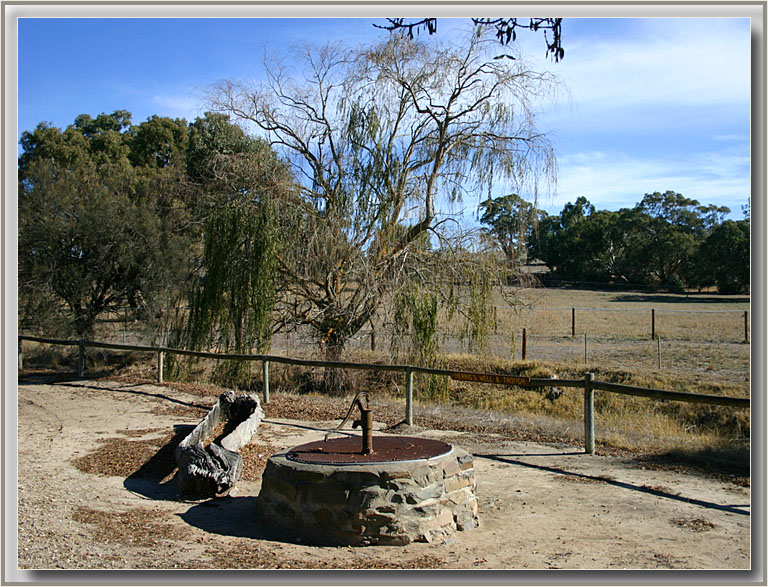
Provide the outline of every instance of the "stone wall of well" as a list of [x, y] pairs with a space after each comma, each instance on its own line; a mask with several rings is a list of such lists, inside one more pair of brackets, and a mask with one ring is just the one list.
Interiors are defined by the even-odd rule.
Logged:
[[295, 462], [286, 457], [289, 451], [275, 455], [269, 459], [263, 475], [258, 507], [260, 516], [277, 530], [287, 533], [287, 538], [332, 545], [407, 544], [413, 541], [431, 542], [478, 526], [476, 484], [472, 455], [458, 447], [454, 447], [450, 453], [435, 458], [400, 462], [370, 463], [355, 465], [324, 465]]

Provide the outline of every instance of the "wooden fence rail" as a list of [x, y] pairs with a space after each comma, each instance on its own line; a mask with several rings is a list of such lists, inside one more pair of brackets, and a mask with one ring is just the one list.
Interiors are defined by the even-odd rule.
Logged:
[[219, 360], [245, 360], [262, 362], [263, 392], [263, 403], [269, 403], [269, 363], [276, 363], [312, 367], [328, 367], [358, 370], [371, 370], [401, 372], [405, 374], [406, 390], [405, 423], [413, 425], [413, 373], [419, 373], [450, 377], [454, 380], [522, 387], [572, 387], [584, 389], [584, 424], [585, 452], [593, 455], [595, 442], [594, 423], [594, 394], [595, 390], [662, 400], [725, 406], [744, 409], [750, 409], [750, 398], [745, 398], [688, 393], [630, 386], [594, 380], [592, 373], [585, 373], [584, 379], [564, 379], [540, 378], [492, 373], [480, 373], [429, 368], [409, 365], [396, 365], [325, 361], [309, 359], [298, 359], [273, 355], [220, 353], [155, 346], [134, 345], [80, 340], [55, 339], [25, 335], [18, 335], [18, 369], [23, 369], [23, 340], [55, 345], [78, 346], [78, 377], [85, 377], [85, 349], [89, 347], [128, 351], [153, 352], [157, 354], [158, 383], [163, 383], [163, 371], [164, 357], [167, 353]]

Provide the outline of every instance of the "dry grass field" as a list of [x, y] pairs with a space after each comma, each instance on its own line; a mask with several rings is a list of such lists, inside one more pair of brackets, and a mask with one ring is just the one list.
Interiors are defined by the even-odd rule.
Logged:
[[[689, 375], [695, 380], [702, 378], [734, 386], [745, 395], [749, 393], [750, 345], [745, 343], [744, 313], [750, 310], [749, 296], [723, 296], [712, 294], [680, 294], [590, 291], [585, 290], [530, 288], [515, 291], [518, 304], [511, 307], [498, 294], [495, 299], [495, 326], [481, 355], [511, 360], [522, 359], [523, 333], [525, 328], [526, 359], [562, 364], [581, 369], [592, 366], [656, 375], [664, 373]], [[468, 343], [455, 335], [460, 326], [454, 323], [442, 326], [441, 349], [448, 354], [466, 354], [471, 352]], [[286, 354], [301, 342], [295, 339], [276, 338], [275, 350]], [[357, 350], [370, 349], [370, 330], [359, 334], [351, 347]], [[377, 348], [386, 351], [389, 347], [385, 324], [379, 326], [376, 338]], [[656, 339], [651, 339], [653, 317]], [[747, 341], [751, 335], [747, 329]]]
[[652, 310], [655, 310], [655, 333], [665, 339], [716, 342], [744, 342], [744, 312], [749, 310], [749, 298], [745, 296], [723, 296], [711, 294], [681, 294], [589, 291], [564, 289], [534, 289], [521, 290], [519, 297], [524, 309], [499, 308], [499, 322], [514, 331], [527, 327], [535, 335], [545, 336], [572, 335], [572, 310], [575, 310], [575, 331], [577, 335], [631, 339], [650, 339], [652, 324]]

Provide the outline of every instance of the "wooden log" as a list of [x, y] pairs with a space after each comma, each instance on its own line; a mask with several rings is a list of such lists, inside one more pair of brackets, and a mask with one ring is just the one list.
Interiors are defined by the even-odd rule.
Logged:
[[748, 311], [744, 310], [744, 341], [745, 343], [749, 343], [749, 328]]
[[598, 381], [594, 381], [592, 384], [593, 389], [617, 393], [625, 395], [630, 395], [670, 401], [679, 401], [691, 403], [728, 406], [742, 408], [750, 408], [750, 399], [742, 397], [722, 396], [699, 394], [652, 389]]
[[413, 425], [413, 374], [415, 372], [411, 369], [406, 370], [406, 395], [405, 418], [405, 423], [408, 425]]
[[83, 378], [85, 374], [85, 348], [82, 340], [78, 345], [78, 377]]
[[[257, 396], [243, 394], [237, 397], [232, 389], [223, 392], [214, 406], [195, 428], [177, 447], [175, 456], [179, 469], [179, 488], [182, 494], [191, 499], [202, 499], [224, 495], [232, 489], [241, 476], [243, 467], [242, 456], [237, 451], [251, 440], [264, 416]], [[205, 445], [223, 421], [225, 426], [222, 438]]]
[[270, 400], [270, 386], [269, 365], [269, 361], [266, 360], [262, 362], [262, 375], [263, 387], [262, 391], [263, 395], [263, 403], [268, 404]]
[[224, 448], [212, 443], [206, 447], [200, 442], [182, 451], [180, 460], [178, 477], [180, 490], [186, 497], [194, 499], [201, 499], [225, 495], [230, 491], [242, 474], [243, 462], [242, 457], [239, 453]]
[[522, 349], [521, 356], [522, 360], [526, 360], [527, 356], [527, 333], [526, 328], [523, 328], [522, 333]]
[[164, 351], [157, 351], [157, 380], [160, 385], [164, 383]]

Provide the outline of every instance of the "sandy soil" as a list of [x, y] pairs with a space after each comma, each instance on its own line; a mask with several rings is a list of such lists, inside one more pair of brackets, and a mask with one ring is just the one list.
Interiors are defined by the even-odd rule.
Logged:
[[[328, 548], [276, 540], [253, 514], [260, 486], [258, 477], [241, 481], [229, 497], [200, 503], [181, 500], [173, 476], [160, 480], [137, 476], [136, 464], [125, 456], [124, 444], [151, 449], [145, 469], [162, 456], [164, 443], [176, 426], [196, 424], [200, 419], [184, 411], [191, 406], [209, 407], [213, 402], [166, 387], [111, 381], [75, 381], [18, 385], [18, 568], [23, 569], [312, 568], [347, 569], [750, 569], [750, 490], [724, 481], [691, 473], [652, 469], [624, 457], [585, 454], [574, 446], [511, 441], [503, 436], [425, 430], [417, 433], [462, 445], [474, 454], [481, 526], [440, 543], [421, 543], [400, 547]], [[265, 405], [267, 416], [245, 459], [262, 460], [276, 450], [321, 438], [339, 420], [323, 422], [276, 419]], [[114, 450], [114, 474], [88, 470], [88, 460]]]

